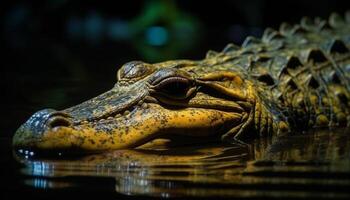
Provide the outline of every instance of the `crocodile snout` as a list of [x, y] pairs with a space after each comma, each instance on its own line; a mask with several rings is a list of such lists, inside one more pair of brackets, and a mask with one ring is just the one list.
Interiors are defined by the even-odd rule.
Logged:
[[22, 125], [20, 127], [16, 132], [14, 136], [13, 141], [14, 146], [20, 147], [27, 146], [33, 141], [38, 141], [47, 130], [53, 129], [57, 127], [68, 127], [72, 125], [71, 117], [66, 113], [61, 111], [57, 111], [53, 109], [46, 109], [38, 111], [34, 114]]

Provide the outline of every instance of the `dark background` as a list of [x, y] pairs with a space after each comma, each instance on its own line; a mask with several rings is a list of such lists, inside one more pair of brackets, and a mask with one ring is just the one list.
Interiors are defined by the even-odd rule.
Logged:
[[[162, 0], [142, 1], [136, 0], [116, 1], [72, 1], [62, 0], [24, 1], [2, 1], [0, 20], [1, 32], [0, 103], [0, 171], [1, 182], [0, 191], [1, 199], [13, 199], [22, 195], [27, 198], [34, 197], [62, 199], [72, 197], [71, 191], [50, 192], [46, 191], [38, 192], [23, 186], [19, 163], [13, 160], [11, 148], [11, 137], [19, 126], [36, 111], [47, 107], [62, 109], [79, 103], [107, 90], [113, 86], [116, 80], [115, 75], [118, 69], [123, 63], [133, 60], [141, 60], [152, 63], [170, 59], [202, 59], [208, 49], [219, 51], [229, 42], [240, 44], [248, 34], [260, 37], [266, 27], [276, 28], [284, 21], [297, 24], [302, 16], [327, 18], [333, 11], [342, 14], [349, 9], [347, 1], [327, 0], [309, 1], [305, 0], [279, 1], [249, 0], [223, 1], [178, 1]], [[89, 195], [88, 189], [84, 188], [75, 192], [76, 196]], [[91, 188], [97, 186], [89, 182]], [[104, 199], [107, 195], [114, 196], [105, 192]]]

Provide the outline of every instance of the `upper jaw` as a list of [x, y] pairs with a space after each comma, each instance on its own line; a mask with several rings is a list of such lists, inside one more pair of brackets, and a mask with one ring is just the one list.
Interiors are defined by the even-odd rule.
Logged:
[[61, 111], [57, 111], [52, 109], [45, 109], [37, 112], [30, 117], [25, 123], [20, 126], [14, 135], [13, 140], [13, 147], [33, 147], [42, 141], [47, 133], [55, 132], [61, 128], [68, 130], [73, 130], [78, 127], [82, 127], [88, 124], [92, 125], [93, 123], [97, 124], [102, 120], [106, 120], [111, 117], [115, 118], [120, 115], [122, 116], [126, 113], [131, 111], [137, 107], [135, 106], [143, 106], [139, 104], [149, 92], [145, 87], [145, 84], [134, 84], [127, 88], [116, 86], [111, 90], [92, 99], [84, 102], [76, 106]]
[[96, 121], [109, 118], [122, 113], [127, 110], [129, 110], [135, 106], [145, 98], [148, 94], [148, 89], [146, 84], [142, 83], [135, 84], [128, 87], [122, 87], [117, 85], [109, 91], [98, 96], [73, 107], [63, 110], [67, 113], [73, 116], [75, 123], [81, 123], [85, 121]]

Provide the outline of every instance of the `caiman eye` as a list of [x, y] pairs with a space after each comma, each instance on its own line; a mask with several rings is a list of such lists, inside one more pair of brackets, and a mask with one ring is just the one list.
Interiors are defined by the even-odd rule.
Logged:
[[192, 88], [192, 84], [191, 81], [186, 78], [182, 77], [169, 77], [162, 80], [156, 85], [152, 88], [158, 93], [160, 93], [169, 97], [178, 98], [185, 98], [190, 94], [188, 94], [190, 89]]
[[117, 77], [118, 81], [124, 80], [128, 80], [135, 79], [137, 80], [142, 78], [148, 75], [153, 72], [153, 69], [151, 65], [140, 61], [133, 61], [125, 64], [120, 68], [117, 74]]

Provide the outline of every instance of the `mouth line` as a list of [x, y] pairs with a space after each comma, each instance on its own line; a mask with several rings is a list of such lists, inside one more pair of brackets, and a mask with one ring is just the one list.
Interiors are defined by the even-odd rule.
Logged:
[[[142, 109], [145, 110], [149, 108], [149, 104], [156, 104], [160, 105], [165, 108], [171, 109], [192, 108], [211, 109], [219, 111], [228, 112], [232, 112], [241, 113], [246, 111], [243, 106], [237, 103], [238, 107], [236, 108], [227, 107], [223, 106], [219, 107], [216, 105], [208, 105], [210, 106], [197, 104], [190, 105], [192, 104], [186, 104], [189, 102], [178, 101], [173, 99], [167, 98], [165, 102], [164, 101], [165, 99], [160, 100], [160, 99], [150, 96], [146, 96], [144, 99], [139, 101], [128, 107], [117, 112], [112, 112], [99, 117], [74, 121], [74, 117], [70, 119], [72, 119], [72, 123], [68, 126], [62, 126], [63, 127], [72, 128], [75, 126], [80, 126], [89, 124], [94, 125], [100, 123], [104, 123], [110, 121], [115, 121], [119, 120], [123, 118], [128, 118], [127, 116], [134, 112], [138, 109]], [[213, 100], [208, 98], [209, 99], [200, 99], [204, 101], [202, 102], [209, 100]], [[56, 126], [58, 128], [61, 126]]]
[[223, 104], [211, 104], [207, 105], [202, 102], [215, 101], [214, 99], [210, 98], [202, 98], [193, 102], [192, 102], [187, 99], [183, 100], [168, 98], [167, 96], [161, 95], [157, 95], [157, 98], [153, 98], [153, 99], [152, 103], [156, 103], [165, 107], [170, 108], [168, 107], [181, 108], [194, 108], [211, 109], [226, 112], [234, 112], [239, 113], [248, 112], [244, 106], [241, 102], [230, 102], [229, 105]]

